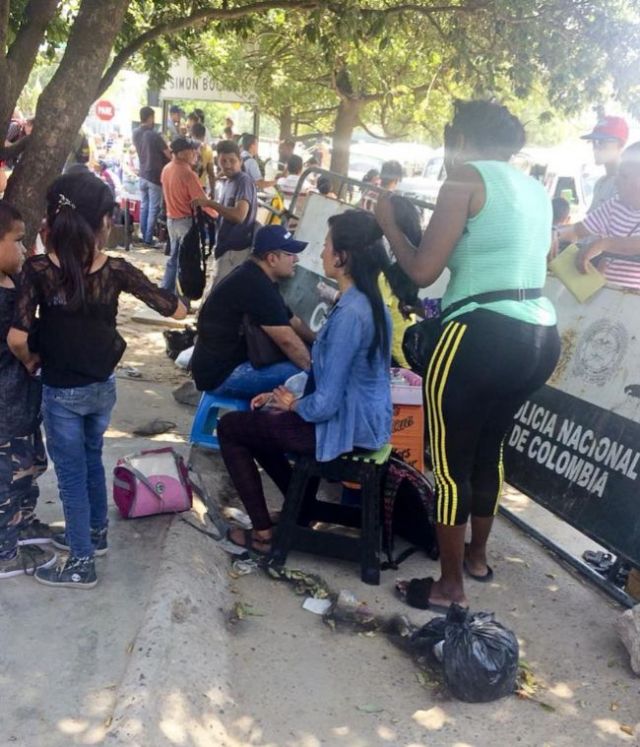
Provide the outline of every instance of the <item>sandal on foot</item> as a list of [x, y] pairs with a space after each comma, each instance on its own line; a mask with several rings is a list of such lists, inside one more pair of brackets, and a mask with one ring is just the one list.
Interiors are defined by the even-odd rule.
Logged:
[[[469, 568], [466, 557], [463, 562], [463, 567], [466, 574], [472, 579], [478, 582], [485, 583], [492, 581], [494, 573], [492, 568], [487, 563], [487, 572], [484, 574], [476, 574], [472, 572]], [[465, 555], [470, 547], [470, 543], [465, 543]]]
[[431, 577], [420, 579], [411, 579], [408, 583], [400, 581], [396, 584], [396, 590], [401, 599], [411, 607], [423, 610], [432, 610], [436, 612], [447, 613], [452, 603], [445, 605], [434, 603], [429, 600], [430, 593], [435, 580]]
[[464, 570], [467, 575], [472, 579], [478, 582], [485, 583], [492, 581], [494, 574], [492, 568], [487, 563], [487, 572], [484, 574], [475, 574], [470, 570], [466, 561], [466, 559], [463, 564]]
[[254, 536], [252, 530], [245, 529], [233, 528], [237, 531], [242, 531], [243, 535], [243, 542], [241, 543], [233, 539], [231, 535], [231, 530], [227, 530], [226, 538], [230, 543], [247, 551], [255, 554], [265, 556], [269, 554], [271, 550], [271, 539], [261, 539]]

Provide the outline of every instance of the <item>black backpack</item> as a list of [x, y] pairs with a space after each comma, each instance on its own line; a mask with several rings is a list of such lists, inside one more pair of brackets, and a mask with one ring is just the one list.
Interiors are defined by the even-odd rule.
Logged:
[[[435, 490], [424, 474], [401, 459], [397, 453], [393, 452], [389, 462], [383, 490], [383, 547], [388, 560], [381, 565], [381, 569], [396, 569], [400, 563], [418, 550], [424, 551], [427, 556], [434, 560], [440, 557], [435, 530], [435, 509], [436, 503]], [[394, 538], [395, 534], [410, 542], [412, 546], [394, 558]]]
[[207, 249], [203, 240], [203, 218], [200, 209], [193, 217], [192, 225], [179, 243], [178, 252], [178, 264], [177, 283], [181, 295], [190, 300], [197, 300], [202, 297], [206, 283], [206, 264], [208, 257]]

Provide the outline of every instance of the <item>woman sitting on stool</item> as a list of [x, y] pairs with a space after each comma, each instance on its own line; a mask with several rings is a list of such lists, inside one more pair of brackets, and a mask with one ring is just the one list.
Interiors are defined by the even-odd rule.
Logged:
[[232, 529], [228, 537], [234, 543], [260, 553], [269, 553], [272, 537], [272, 526], [256, 462], [261, 466], [285, 496], [292, 473], [287, 454], [314, 455], [318, 461], [328, 461], [357, 448], [376, 451], [390, 439], [392, 411], [390, 392], [390, 320], [378, 288], [378, 277], [385, 258], [380, 229], [372, 215], [354, 209], [330, 218], [322, 258], [325, 275], [337, 281], [340, 291], [340, 299], [330, 314], [312, 349], [312, 368], [303, 397], [298, 399], [284, 387], [256, 396], [251, 403], [252, 411], [227, 413], [219, 423], [218, 434], [225, 465], [253, 524], [253, 532]]

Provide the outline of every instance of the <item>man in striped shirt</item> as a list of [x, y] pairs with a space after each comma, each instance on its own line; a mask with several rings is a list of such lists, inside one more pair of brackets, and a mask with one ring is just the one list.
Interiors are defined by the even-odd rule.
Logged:
[[596, 165], [605, 167], [605, 174], [598, 179], [594, 187], [592, 201], [588, 210], [589, 214], [606, 201], [616, 196], [616, 178], [622, 152], [627, 142], [629, 134], [629, 128], [626, 122], [622, 117], [604, 116], [597, 124], [591, 133], [584, 135], [581, 139], [591, 141], [593, 146], [594, 158]]
[[628, 147], [623, 153], [617, 176], [617, 194], [592, 212], [581, 222], [560, 229], [558, 233], [561, 240], [580, 242], [581, 246], [576, 262], [581, 272], [587, 272], [588, 262], [594, 261], [609, 283], [640, 290], [640, 142], [636, 142]]

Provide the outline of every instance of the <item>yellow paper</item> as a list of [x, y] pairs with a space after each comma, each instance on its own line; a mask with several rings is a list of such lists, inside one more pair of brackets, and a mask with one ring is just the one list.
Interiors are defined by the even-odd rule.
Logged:
[[576, 265], [576, 257], [579, 250], [576, 244], [572, 244], [563, 251], [551, 262], [549, 266], [553, 273], [569, 290], [579, 302], [583, 303], [587, 300], [606, 284], [606, 277], [590, 264], [587, 265], [587, 274], [580, 273]]

